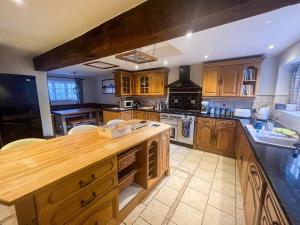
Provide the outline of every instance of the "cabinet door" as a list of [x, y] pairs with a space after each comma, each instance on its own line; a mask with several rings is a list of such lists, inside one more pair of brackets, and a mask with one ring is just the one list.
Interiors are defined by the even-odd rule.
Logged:
[[145, 112], [141, 111], [134, 111], [133, 114], [133, 119], [144, 120], [145, 120]]
[[218, 67], [214, 67], [216, 68], [208, 68], [204, 69], [203, 78], [203, 96], [218, 96], [219, 94], [219, 84], [220, 68]]
[[211, 149], [213, 146], [213, 137], [215, 125], [214, 124], [197, 122], [197, 126], [196, 143], [196, 147], [200, 149], [202, 148], [205, 149]]
[[160, 145], [159, 158], [158, 163], [159, 161], [159, 174], [162, 175], [168, 170], [169, 166], [169, 155], [170, 139], [170, 135], [169, 131], [165, 132], [160, 135]]
[[164, 91], [165, 90], [164, 83], [164, 75], [165, 74], [161, 73], [150, 74], [150, 90], [151, 90], [150, 94], [153, 95], [158, 95], [163, 96], [165, 94]]
[[271, 223], [269, 218], [264, 207], [263, 207], [261, 216], [260, 221], [260, 223], [258, 224], [263, 225], [275, 225]]
[[146, 120], [155, 121], [159, 122], [160, 120], [160, 114], [159, 113], [151, 112], [146, 112]]
[[231, 65], [229, 66], [225, 66], [221, 67], [220, 78], [220, 96], [238, 96], [239, 94], [240, 87], [240, 83], [242, 71], [242, 65]]
[[132, 80], [132, 76], [128, 74], [121, 74], [121, 95], [124, 96], [132, 95], [133, 94], [132, 87], [133, 85]]
[[146, 74], [147, 75], [138, 75], [137, 78], [137, 89], [138, 87], [137, 94], [140, 95], [149, 95], [150, 93], [150, 76]]
[[243, 192], [246, 188], [246, 181], [248, 174], [248, 169], [250, 162], [250, 152], [251, 150], [247, 140], [246, 141], [246, 137], [243, 137], [243, 142], [241, 143], [240, 156], [240, 180]]
[[103, 119], [104, 123], [106, 123], [111, 120], [118, 119], [122, 118], [121, 117], [121, 113], [119, 112], [107, 111], [103, 111]]
[[131, 120], [132, 118], [132, 111], [127, 111], [125, 112], [121, 112], [121, 119], [124, 120]]
[[255, 189], [253, 181], [250, 174], [248, 173], [247, 179], [247, 183], [245, 195], [244, 210], [245, 214], [246, 222], [247, 225], [256, 225], [258, 221], [258, 219], [260, 208], [261, 207], [258, 194]]
[[222, 125], [217, 125], [215, 129], [214, 148], [216, 150], [222, 154], [227, 156], [234, 157], [234, 151], [233, 147], [235, 134], [235, 127], [230, 127]]

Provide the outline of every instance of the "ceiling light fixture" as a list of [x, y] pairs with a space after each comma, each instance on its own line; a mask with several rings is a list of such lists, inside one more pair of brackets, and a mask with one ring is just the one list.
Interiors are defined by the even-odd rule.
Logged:
[[168, 61], [164, 61], [164, 65], [167, 65], [168, 63]]
[[19, 5], [23, 5], [24, 3], [24, 1], [22, 0], [12, 0], [15, 4]]
[[185, 36], [187, 37], [191, 37], [193, 33], [192, 32], [188, 32]]
[[265, 23], [268, 24], [272, 23], [272, 20], [266, 20]]
[[205, 55], [204, 58], [207, 59], [208, 59], [208, 55]]
[[274, 49], [274, 45], [273, 44], [269, 45], [268, 49], [269, 48], [270, 49]]
[[138, 70], [139, 68], [139, 66], [137, 65], [135, 65], [135, 69]]

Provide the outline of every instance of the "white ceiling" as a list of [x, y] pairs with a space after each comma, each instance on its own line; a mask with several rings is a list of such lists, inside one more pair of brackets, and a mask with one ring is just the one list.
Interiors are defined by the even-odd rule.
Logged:
[[57, 0], [0, 0], [0, 46], [4, 46], [22, 51], [30, 56], [35, 56], [62, 44], [86, 32], [108, 20], [132, 8], [146, 0]]
[[[265, 54], [267, 57], [276, 56], [300, 39], [300, 4], [287, 7], [274, 11], [224, 25], [195, 33], [190, 37], [182, 37], [173, 39], [156, 45], [155, 56], [159, 58], [157, 62], [141, 65], [138, 69], [145, 69], [165, 66], [163, 62], [168, 61], [167, 67], [172, 67], [187, 64], [196, 64], [204, 61], [240, 57], [261, 54]], [[111, 70], [103, 70], [82, 65], [77, 65], [64, 68], [58, 70], [50, 71], [50, 73], [63, 74], [67, 75], [72, 74], [74, 70], [80, 76], [97, 76], [106, 73]], [[101, 61], [118, 65], [121, 69], [135, 70], [135, 64], [121, 61], [112, 56], [100, 59]], [[154, 45], [142, 48], [142, 51], [152, 54]], [[269, 49], [268, 46], [274, 44], [274, 49]], [[209, 55], [207, 59], [204, 58], [205, 55]]]

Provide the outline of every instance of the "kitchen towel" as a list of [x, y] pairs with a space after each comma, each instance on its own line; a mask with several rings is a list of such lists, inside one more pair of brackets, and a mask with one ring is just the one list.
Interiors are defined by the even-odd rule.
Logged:
[[189, 138], [190, 136], [190, 127], [191, 123], [190, 120], [182, 120], [182, 136], [186, 138]]

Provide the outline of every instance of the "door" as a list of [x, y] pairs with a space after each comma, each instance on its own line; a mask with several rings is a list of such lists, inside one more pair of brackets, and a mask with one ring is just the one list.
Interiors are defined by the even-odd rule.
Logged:
[[159, 122], [160, 118], [160, 117], [159, 113], [151, 112], [146, 112], [146, 120], [155, 121]]
[[196, 143], [196, 147], [200, 149], [211, 149], [213, 146], [213, 137], [215, 125], [213, 124], [207, 124], [199, 122], [197, 122], [197, 126]]
[[169, 156], [170, 138], [170, 133], [168, 130], [160, 135], [160, 143], [159, 160], [158, 159], [159, 167], [159, 174], [162, 175], [168, 170], [169, 166]]
[[222, 155], [231, 156], [229, 157], [234, 157], [234, 151], [233, 147], [235, 134], [235, 127], [230, 127], [222, 125], [217, 125], [215, 129], [215, 133], [214, 146], [215, 150], [219, 151]]
[[161, 73], [150, 74], [150, 90], [151, 90], [150, 94], [153, 95], [158, 95], [163, 96], [165, 94], [164, 91], [165, 87], [164, 86], [164, 75], [165, 74]]
[[136, 111], [136, 109], [133, 113], [133, 119], [144, 120], [145, 120], [145, 112], [141, 111]]
[[203, 78], [203, 93], [202, 91], [203, 96], [218, 96], [219, 94], [219, 83], [220, 69], [219, 67], [216, 67], [212, 68], [208, 68], [204, 69]]
[[228, 66], [223, 66], [221, 67], [220, 78], [220, 96], [239, 96], [240, 84], [241, 77], [242, 73], [242, 65], [232, 65]]

